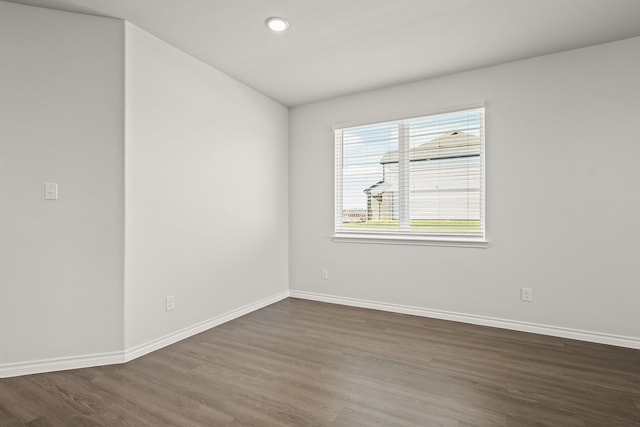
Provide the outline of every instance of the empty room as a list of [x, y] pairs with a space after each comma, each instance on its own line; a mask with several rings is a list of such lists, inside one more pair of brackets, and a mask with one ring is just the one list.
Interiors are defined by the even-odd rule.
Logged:
[[640, 426], [640, 225], [640, 0], [0, 0], [0, 426]]

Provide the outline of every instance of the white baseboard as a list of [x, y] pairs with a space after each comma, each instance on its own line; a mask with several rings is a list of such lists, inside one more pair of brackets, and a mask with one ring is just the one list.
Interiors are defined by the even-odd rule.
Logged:
[[252, 312], [289, 297], [289, 291], [283, 291], [274, 295], [246, 305], [215, 317], [196, 324], [183, 329], [126, 350], [124, 354], [125, 363], [129, 361], [197, 334]]
[[25, 375], [91, 367], [100, 366], [123, 363], [124, 361], [124, 356], [122, 352], [113, 352], [111, 353], [105, 353], [79, 356], [71, 357], [55, 358], [33, 361], [6, 364], [0, 365], [0, 378], [6, 378]]
[[539, 334], [623, 347], [640, 349], [640, 339], [636, 338], [553, 326], [482, 316], [395, 304], [322, 294], [303, 291], [292, 290], [288, 292], [290, 297], [379, 310], [391, 312], [460, 322]]
[[114, 352], [5, 364], [0, 365], [0, 379], [24, 375], [83, 368], [124, 363], [174, 343], [272, 304], [288, 297], [298, 298], [399, 313], [461, 322], [572, 339], [630, 348], [640, 349], [640, 339], [636, 338], [518, 321], [410, 306], [357, 299], [302, 291], [292, 290], [278, 293], [178, 331], [121, 352]]
[[289, 297], [289, 291], [283, 291], [276, 294], [249, 304], [167, 335], [121, 352], [116, 352], [48, 359], [33, 361], [4, 364], [0, 364], [0, 378], [6, 378], [25, 375], [116, 364], [124, 363], [219, 325]]

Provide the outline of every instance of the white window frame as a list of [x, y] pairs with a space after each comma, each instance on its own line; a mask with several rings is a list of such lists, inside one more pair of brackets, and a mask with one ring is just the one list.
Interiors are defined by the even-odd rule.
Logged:
[[[489, 244], [487, 237], [486, 220], [486, 146], [485, 105], [473, 105], [426, 113], [410, 115], [391, 119], [365, 122], [334, 125], [335, 141], [335, 201], [334, 230], [333, 241], [340, 243], [354, 243], [377, 244], [444, 246], [461, 247], [487, 248]], [[481, 236], [457, 236], [438, 234], [432, 234], [403, 231], [409, 229], [408, 203], [401, 203], [399, 209], [405, 212], [399, 216], [405, 220], [400, 222], [398, 231], [376, 233], [357, 231], [345, 231], [342, 226], [343, 216], [343, 196], [342, 192], [343, 180], [343, 157], [342, 130], [355, 127], [396, 122], [405, 123], [410, 119], [464, 112], [474, 110], [482, 111], [482, 125], [480, 159], [481, 163], [480, 186], [480, 214]], [[409, 189], [406, 183], [405, 175], [409, 164], [409, 141], [407, 136], [408, 130], [406, 126], [400, 126], [399, 131], [400, 135], [398, 143], [399, 163], [407, 167], [399, 167], [399, 187], [400, 199], [404, 201], [408, 200]]]

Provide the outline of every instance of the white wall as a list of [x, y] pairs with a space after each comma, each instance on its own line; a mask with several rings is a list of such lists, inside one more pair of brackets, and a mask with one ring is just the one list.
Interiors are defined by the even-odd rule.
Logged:
[[[640, 295], [637, 270], [640, 233], [636, 220], [640, 205], [640, 139], [637, 126], [640, 115], [640, 37], [622, 41], [369, 92], [293, 108], [290, 115], [290, 281], [292, 290], [411, 306], [624, 336], [640, 339], [640, 319], [637, 308]], [[332, 243], [333, 223], [334, 143], [332, 124], [365, 121], [439, 110], [486, 101], [487, 169], [487, 224], [489, 249]], [[520, 287], [533, 287], [534, 303], [520, 302]], [[320, 268], [329, 268], [330, 280], [320, 280]]]
[[[286, 108], [132, 25], [126, 24], [126, 122], [126, 348], [132, 348], [288, 289], [288, 112]], [[176, 309], [170, 312], [165, 312], [165, 298], [168, 294], [176, 297]]]
[[[288, 283], [288, 109], [123, 21], [0, 2], [0, 319], [0, 377], [122, 361], [148, 351], [150, 340], [165, 345], [165, 337], [186, 330], [265, 299], [286, 294]], [[43, 183], [59, 182], [61, 195], [58, 201], [44, 201]], [[176, 310], [166, 313], [164, 306], [166, 295], [176, 296]]]
[[[111, 354], [122, 355], [127, 350], [287, 290], [298, 290], [640, 338], [637, 308], [640, 292], [634, 267], [640, 230], [633, 222], [640, 205], [639, 139], [635, 126], [640, 113], [640, 38], [547, 56], [294, 108], [288, 116], [286, 108], [129, 24], [120, 21], [0, 2], [0, 296], [0, 368], [37, 360]], [[482, 102], [487, 104], [487, 197], [489, 249], [333, 243], [333, 123], [381, 119]], [[43, 201], [43, 182], [59, 182], [60, 200]], [[519, 287], [533, 287], [535, 302], [519, 302]], [[166, 313], [163, 303], [166, 295], [176, 296], [176, 310]], [[320, 268], [330, 269], [330, 281], [320, 281]], [[28, 371], [55, 369], [50, 363]]]
[[[116, 20], [73, 14], [0, 2], [0, 365], [44, 359], [121, 351], [123, 343], [123, 309], [124, 183], [123, 172], [124, 135], [123, 22]], [[59, 182], [59, 201], [44, 201], [44, 182]]]

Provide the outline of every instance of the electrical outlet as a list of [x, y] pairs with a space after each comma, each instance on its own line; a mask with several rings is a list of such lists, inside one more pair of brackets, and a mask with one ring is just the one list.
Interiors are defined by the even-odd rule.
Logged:
[[521, 288], [521, 300], [523, 301], [532, 302], [533, 300], [532, 288]]
[[58, 198], [58, 184], [56, 183], [45, 183], [45, 200], [57, 200]]
[[175, 296], [167, 296], [166, 299], [166, 311], [171, 311], [175, 309]]
[[329, 276], [328, 269], [322, 269], [321, 272], [321, 279], [324, 280], [328, 280], [329, 278]]

